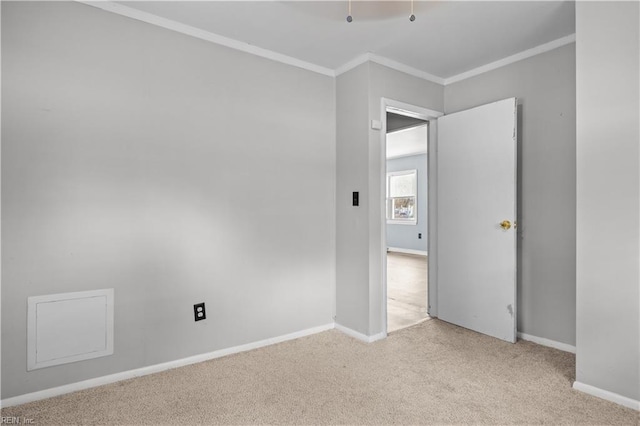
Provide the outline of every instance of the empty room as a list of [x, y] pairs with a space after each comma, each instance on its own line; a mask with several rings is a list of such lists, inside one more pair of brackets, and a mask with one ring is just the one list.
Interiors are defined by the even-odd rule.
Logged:
[[0, 404], [4, 424], [638, 424], [640, 407], [640, 5], [639, 1], [96, 1], [1, 1], [1, 299]]

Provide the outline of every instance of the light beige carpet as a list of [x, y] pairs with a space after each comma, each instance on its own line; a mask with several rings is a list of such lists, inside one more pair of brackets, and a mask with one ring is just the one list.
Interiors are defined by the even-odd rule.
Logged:
[[2, 410], [2, 415], [33, 419], [34, 424], [103, 424], [107, 425], [128, 424], [401, 424], [618, 424], [637, 425], [640, 413], [575, 391], [571, 388], [575, 363], [573, 355], [526, 342], [509, 344], [436, 320], [430, 320], [392, 334], [385, 340], [370, 344], [359, 342], [334, 330], [256, 350], [160, 373]]

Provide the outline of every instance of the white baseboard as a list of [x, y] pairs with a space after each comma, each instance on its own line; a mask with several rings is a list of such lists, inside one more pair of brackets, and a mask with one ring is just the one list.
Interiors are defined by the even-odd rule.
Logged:
[[380, 333], [373, 335], [369, 336], [349, 328], [341, 325], [335, 322], [335, 329], [338, 330], [347, 335], [367, 343], [371, 343], [385, 338], [387, 333]]
[[426, 256], [428, 255], [428, 251], [418, 250], [412, 249], [408, 249], [392, 247], [387, 247], [387, 251], [391, 252], [395, 252], [409, 254], [419, 255]]
[[334, 322], [324, 325], [255, 342], [198, 355], [177, 360], [113, 374], [57, 387], [0, 400], [0, 407], [4, 408], [40, 400], [65, 394], [133, 378], [147, 375], [201, 362], [233, 354], [247, 351], [299, 338], [329, 330], [334, 328]]
[[369, 336], [369, 338], [368, 342], [371, 343], [381, 340], [385, 339], [387, 337], [387, 333], [381, 332], [380, 333]]
[[577, 390], [599, 398], [607, 400], [615, 403], [635, 410], [640, 412], [640, 401], [636, 400], [605, 390], [589, 385], [576, 381], [574, 381], [573, 388]]
[[517, 337], [522, 340], [529, 341], [540, 345], [549, 347], [571, 353], [576, 354], [576, 347], [571, 345], [560, 342], [555, 341], [548, 339], [535, 336], [524, 333], [518, 332]]

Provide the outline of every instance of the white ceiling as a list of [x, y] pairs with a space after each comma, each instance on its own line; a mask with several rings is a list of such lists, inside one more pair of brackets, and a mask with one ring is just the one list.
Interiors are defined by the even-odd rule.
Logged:
[[426, 123], [423, 125], [417, 126], [388, 133], [386, 139], [386, 158], [389, 159], [407, 156], [427, 153], [428, 145], [428, 127]]
[[337, 70], [356, 58], [367, 53], [389, 59], [438, 78], [447, 79], [510, 56], [571, 35], [575, 32], [574, 5], [573, 1], [499, 1], [495, 2], [473, 1], [414, 1], [415, 22], [409, 22], [410, 2], [405, 0], [390, 1], [352, 1], [353, 23], [346, 23], [348, 1], [131, 1], [118, 3], [201, 31], [228, 38], [284, 55], [330, 70]]

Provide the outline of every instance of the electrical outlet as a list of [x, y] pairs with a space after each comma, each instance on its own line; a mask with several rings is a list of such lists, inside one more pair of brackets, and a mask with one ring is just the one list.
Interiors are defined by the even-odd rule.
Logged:
[[418, 239], [422, 239], [422, 233], [418, 233]]
[[194, 305], [194, 317], [195, 321], [198, 321], [206, 319], [205, 303], [203, 302]]

